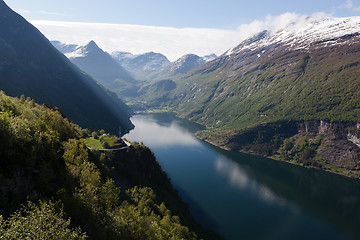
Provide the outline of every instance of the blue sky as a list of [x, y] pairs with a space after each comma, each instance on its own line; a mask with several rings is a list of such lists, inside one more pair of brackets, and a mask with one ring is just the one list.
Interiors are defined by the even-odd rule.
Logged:
[[133, 0], [101, 0], [63, 0], [59, 1], [39, 0], [5, 0], [11, 8], [19, 12], [28, 19], [65, 21], [80, 22], [93, 22], [161, 26], [167, 26], [180, 28], [185, 27], [208, 28], [233, 29], [242, 24], [251, 22], [254, 20], [263, 18], [270, 14], [274, 16], [282, 14], [286, 12], [292, 12], [304, 15], [310, 15], [316, 12], [323, 12], [341, 17], [346, 16], [351, 16], [359, 14], [360, 1], [338, 0], [299, 0], [295, 1], [287, 0], [252, 0], [248, 1], [234, 0]]
[[343, 17], [360, 15], [360, 0], [299, 0], [295, 1], [285, 0], [250, 0], [246, 1], [236, 0], [109, 0], [63, 0], [59, 1], [43, 0], [4, 0], [9, 6], [37, 27], [51, 40], [58, 40], [69, 43], [85, 44], [91, 40], [95, 40], [101, 48], [109, 52], [117, 50], [128, 51], [136, 54], [148, 51], [154, 51], [164, 53], [172, 61], [184, 54], [191, 53], [202, 55], [213, 53], [220, 54], [239, 43], [246, 38], [264, 29], [285, 21], [294, 21], [302, 16], [323, 15], [334, 17]]

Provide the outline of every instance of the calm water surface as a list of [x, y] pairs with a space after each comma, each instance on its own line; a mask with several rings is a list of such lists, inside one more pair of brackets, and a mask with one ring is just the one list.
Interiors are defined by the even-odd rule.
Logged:
[[144, 114], [136, 115], [131, 119], [136, 128], [124, 137], [132, 141], [143, 142], [153, 150], [161, 166], [165, 169], [173, 184], [179, 191], [182, 198], [189, 206], [196, 219], [219, 234], [227, 239], [360, 239], [360, 182], [340, 176], [320, 171], [300, 167], [285, 163], [235, 152], [224, 151], [198, 139], [194, 136], [194, 132], [201, 129], [199, 125], [177, 118], [172, 114], [165, 114]]

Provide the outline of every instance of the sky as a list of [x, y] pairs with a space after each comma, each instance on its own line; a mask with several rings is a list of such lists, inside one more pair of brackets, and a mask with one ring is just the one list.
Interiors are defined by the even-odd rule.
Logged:
[[237, 45], [243, 40], [264, 29], [276, 27], [290, 21], [295, 21], [304, 16], [322, 16], [341, 17], [356, 16], [360, 14], [360, 0], [303, 0], [299, 1], [281, 0], [253, 0], [249, 1], [235, 0], [141, 0], [74, 0], [51, 1], [47, 0], [4, 0], [8, 5], [41, 30], [43, 34], [51, 40], [57, 40], [68, 43], [75, 43], [83, 45], [93, 39], [100, 47], [109, 52], [116, 51], [126, 51], [136, 54], [152, 51], [163, 53], [172, 61], [188, 53], [194, 53], [202, 56], [213, 53], [220, 55], [228, 49]]

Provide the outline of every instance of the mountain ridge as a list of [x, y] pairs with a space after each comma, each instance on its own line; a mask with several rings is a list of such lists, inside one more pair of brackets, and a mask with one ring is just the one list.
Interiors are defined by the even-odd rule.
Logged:
[[150, 75], [149, 78], [150, 78], [154, 81], [169, 79], [174, 79], [184, 75], [188, 73], [194, 69], [213, 60], [217, 57], [215, 54], [208, 55], [203, 57], [201, 57], [195, 54], [190, 53], [183, 56], [178, 59], [170, 64], [166, 67]]
[[[198, 133], [199, 137], [221, 147], [269, 156], [280, 153], [286, 138], [298, 139], [292, 151], [302, 154], [299, 142], [307, 137], [313, 140], [308, 140], [308, 151], [314, 153], [309, 158], [310, 166], [326, 166], [333, 169], [330, 165], [342, 168], [345, 172], [352, 171], [353, 176], [359, 176], [357, 164], [344, 167], [345, 163], [337, 162], [329, 157], [335, 148], [325, 144], [327, 140], [336, 146], [336, 141], [345, 141], [347, 147], [339, 151], [344, 154], [357, 146], [350, 142], [344, 133], [332, 135], [329, 133], [322, 141], [320, 132], [311, 137], [294, 131], [290, 137], [287, 132], [279, 132], [287, 122], [319, 121], [332, 122], [350, 122], [355, 123], [360, 121], [360, 90], [358, 83], [360, 48], [360, 23], [360, 17], [339, 19], [306, 19], [306, 23], [320, 24], [320, 26], [305, 24], [305, 28], [295, 28], [292, 33], [289, 26], [283, 31], [272, 32], [264, 31], [232, 48], [216, 59], [199, 67], [180, 77], [173, 79], [176, 85], [175, 89], [165, 92], [147, 92], [145, 100], [149, 100], [147, 103], [156, 107], [170, 107], [184, 117], [207, 126], [209, 130]], [[353, 127], [338, 127], [344, 131], [355, 132], [353, 136], [359, 136]], [[166, 101], [158, 101], [157, 96], [161, 97], [166, 96]], [[311, 145], [315, 138], [321, 142], [317, 145]], [[289, 159], [300, 161], [295, 155]], [[354, 157], [354, 162], [360, 162], [359, 157]], [[350, 31], [344, 31], [349, 23]], [[325, 25], [333, 28], [323, 29]], [[318, 35], [324, 31], [329, 34]], [[330, 139], [335, 135], [338, 140]], [[301, 37], [305, 31], [306, 37]], [[354, 150], [354, 156], [358, 156]]]
[[64, 55], [60, 54], [44, 36], [33, 26], [18, 14], [13, 11], [6, 5], [4, 1], [0, 1], [0, 73], [0, 89], [6, 92], [8, 95], [17, 96], [23, 95], [34, 98], [36, 102], [60, 107], [69, 118], [85, 127], [98, 128], [104, 128], [113, 133], [118, 133], [120, 125], [124, 133], [133, 127], [129, 119], [130, 111], [121, 101], [110, 93], [101, 88], [92, 78], [82, 72], [67, 59]]
[[147, 76], [162, 69], [170, 64], [170, 61], [164, 55], [160, 53], [150, 52], [145, 53], [136, 55], [130, 54], [132, 53], [116, 51], [111, 54], [114, 59], [122, 66], [128, 71], [134, 75], [137, 79], [142, 80], [147, 80]]
[[128, 96], [137, 91], [137, 86], [138, 82], [133, 78], [129, 72], [128, 72], [112, 58], [110, 54], [104, 51], [92, 40], [85, 46], [79, 46], [72, 52], [65, 54], [72, 62], [85, 72], [93, 77], [101, 84], [105, 87], [114, 91], [120, 96]]
[[324, 43], [328, 46], [337, 44], [336, 41], [344, 37], [348, 37], [354, 34], [359, 34], [360, 17], [356, 16], [355, 17], [337, 18], [332, 18], [328, 17], [324, 18], [308, 17], [304, 20], [289, 24], [284, 28], [280, 30], [274, 31], [265, 30], [257, 35], [256, 35], [224, 53], [224, 55], [229, 55], [238, 53], [246, 49], [250, 49], [252, 50], [266, 46], [272, 46], [281, 44], [285, 44], [287, 50], [308, 49], [315, 44]]

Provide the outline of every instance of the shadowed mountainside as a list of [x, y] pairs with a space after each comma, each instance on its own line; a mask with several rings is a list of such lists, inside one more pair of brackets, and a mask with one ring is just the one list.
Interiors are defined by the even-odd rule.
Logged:
[[19, 15], [11, 10], [3, 1], [0, 1], [0, 89], [4, 91], [9, 95], [16, 96], [24, 95], [32, 98], [39, 103], [44, 103], [61, 108], [69, 118], [84, 127], [105, 129], [113, 133], [119, 133], [119, 127], [122, 133], [124, 133], [133, 127], [129, 119], [130, 111], [128, 107], [120, 101], [115, 94], [109, 92], [100, 86], [90, 77], [82, 72], [69, 61], [64, 55], [60, 54], [40, 32]]

